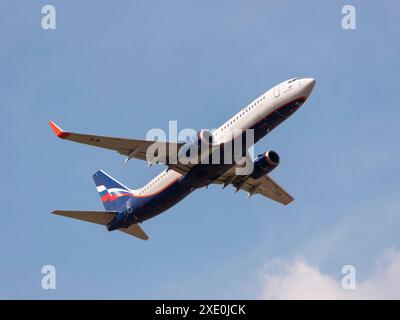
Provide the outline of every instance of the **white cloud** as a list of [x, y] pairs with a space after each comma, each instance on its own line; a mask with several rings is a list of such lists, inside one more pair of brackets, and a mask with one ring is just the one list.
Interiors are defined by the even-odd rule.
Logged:
[[[274, 260], [266, 266], [267, 271], [263, 272], [261, 277], [262, 281], [262, 289], [259, 298], [264, 299], [400, 299], [400, 251], [393, 248], [388, 248], [377, 261], [376, 268], [372, 274], [366, 279], [359, 281], [356, 275], [356, 289], [352, 290], [346, 290], [341, 287], [341, 279], [338, 279], [331, 275], [324, 274], [316, 267], [309, 264], [303, 259], [296, 259], [289, 262], [281, 260]], [[270, 270], [276, 268], [280, 269], [279, 274]]]

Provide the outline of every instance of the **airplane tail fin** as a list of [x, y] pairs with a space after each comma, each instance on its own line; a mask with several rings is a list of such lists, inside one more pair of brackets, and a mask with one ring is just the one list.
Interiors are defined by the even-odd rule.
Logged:
[[94, 181], [96, 185], [97, 190], [103, 203], [105, 209], [112, 211], [120, 211], [123, 206], [130, 197], [134, 197], [132, 191], [127, 187], [113, 178], [103, 171], [99, 169], [93, 176]]
[[133, 224], [126, 228], [117, 226], [116, 228], [110, 229], [110, 226], [124, 218], [123, 213], [123, 207], [128, 199], [134, 195], [131, 190], [104, 172], [100, 170], [93, 175], [93, 178], [106, 211], [83, 211], [57, 210], [53, 211], [53, 214], [59, 215], [71, 218], [107, 226], [107, 230], [118, 230], [144, 240], [148, 240], [148, 236], [138, 224]]

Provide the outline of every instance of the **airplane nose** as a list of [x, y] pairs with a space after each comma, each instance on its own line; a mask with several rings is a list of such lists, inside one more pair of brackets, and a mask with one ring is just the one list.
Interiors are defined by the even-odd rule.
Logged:
[[311, 93], [315, 85], [315, 79], [311, 78], [303, 78], [302, 81], [302, 87], [305, 95], [308, 97]]

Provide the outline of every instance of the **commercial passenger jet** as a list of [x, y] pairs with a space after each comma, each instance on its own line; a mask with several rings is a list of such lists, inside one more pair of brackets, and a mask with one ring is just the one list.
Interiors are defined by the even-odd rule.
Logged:
[[[253, 170], [245, 174], [236, 174], [239, 165], [239, 161], [221, 161], [217, 163], [200, 161], [181, 161], [177, 155], [182, 154], [196, 160], [202, 157], [210, 158], [214, 150], [218, 150], [219, 155], [226, 156], [226, 146], [237, 140], [243, 140], [250, 128], [253, 138], [253, 145], [302, 106], [311, 93], [316, 81], [311, 78], [293, 78], [277, 85], [261, 95], [213, 132], [203, 130], [186, 142], [165, 142], [107, 137], [62, 131], [53, 121], [49, 123], [54, 132], [59, 138], [116, 151], [125, 156], [127, 161], [133, 158], [149, 161], [149, 150], [158, 145], [155, 163], [163, 163], [168, 167], [142, 188], [130, 189], [101, 170], [92, 175], [106, 211], [73, 211], [57, 210], [52, 213], [107, 226], [108, 231], [119, 230], [144, 240], [149, 239], [139, 224], [170, 208], [198, 188], [206, 187], [210, 184], [222, 184], [224, 188], [232, 184], [237, 190], [247, 191], [249, 197], [255, 194], [259, 194], [286, 205], [294, 199], [267, 175], [279, 165], [279, 155], [273, 151], [268, 151], [251, 160]], [[239, 152], [246, 157], [250, 145], [244, 145]], [[199, 152], [190, 152], [201, 148], [205, 143], [208, 147]], [[234, 136], [238, 129], [241, 134]]]

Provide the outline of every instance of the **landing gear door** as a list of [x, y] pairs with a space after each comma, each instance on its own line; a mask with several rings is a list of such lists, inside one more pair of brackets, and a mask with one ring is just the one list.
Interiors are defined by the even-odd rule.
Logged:
[[278, 98], [280, 94], [280, 92], [279, 85], [276, 85], [273, 89], [273, 94], [275, 98]]

